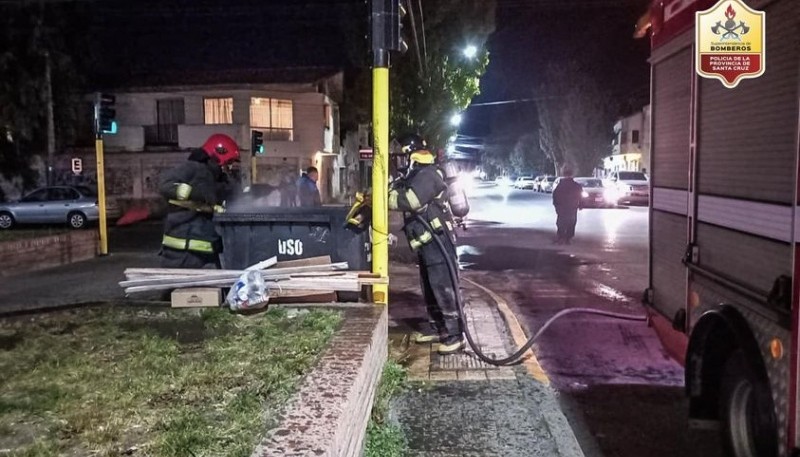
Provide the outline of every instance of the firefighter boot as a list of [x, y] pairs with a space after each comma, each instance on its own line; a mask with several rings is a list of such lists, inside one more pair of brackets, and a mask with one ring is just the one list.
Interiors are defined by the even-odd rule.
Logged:
[[428, 344], [440, 342], [440, 338], [439, 335], [431, 333], [414, 332], [411, 336], [413, 342], [417, 344]]
[[466, 343], [462, 335], [457, 336], [450, 336], [443, 340], [439, 345], [437, 351], [441, 355], [448, 355], [457, 353], [465, 349]]

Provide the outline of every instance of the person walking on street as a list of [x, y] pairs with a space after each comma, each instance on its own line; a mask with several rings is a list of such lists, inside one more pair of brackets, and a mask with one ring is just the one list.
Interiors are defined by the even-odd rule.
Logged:
[[[428, 150], [425, 142], [419, 135], [410, 135], [401, 140], [403, 158], [408, 166], [402, 171], [403, 175], [392, 182], [388, 197], [389, 210], [404, 212], [404, 232], [412, 250], [417, 254], [420, 271], [420, 281], [432, 331], [427, 334], [419, 332], [413, 336], [415, 342], [421, 344], [439, 342], [438, 352], [443, 355], [456, 353], [464, 349], [463, 324], [460, 318], [456, 300], [460, 285], [453, 283], [447, 263], [455, 264], [457, 260], [453, 219], [447, 203], [448, 193], [443, 171], [435, 164], [435, 155]], [[432, 237], [439, 237], [446, 248], [444, 253]], [[416, 217], [421, 216], [436, 233], [432, 233]]]
[[168, 170], [160, 177], [159, 192], [168, 201], [168, 213], [165, 219], [161, 253], [163, 268], [202, 268], [213, 263], [218, 269], [220, 265], [219, 254], [222, 250], [221, 238], [213, 222], [214, 212], [222, 212], [225, 198], [231, 187], [228, 182], [227, 175], [232, 164], [239, 160], [239, 150], [234, 139], [222, 134], [214, 134], [208, 138], [202, 147], [191, 151], [187, 161], [175, 168]]
[[311, 166], [306, 171], [297, 181], [297, 191], [299, 206], [304, 207], [316, 207], [321, 206], [321, 200], [320, 193], [317, 186], [317, 182], [319, 177], [319, 172], [315, 167]]
[[570, 166], [565, 166], [562, 172], [562, 176], [552, 194], [553, 202], [557, 215], [557, 236], [555, 240], [555, 244], [570, 244], [575, 234], [575, 228], [577, 221], [577, 213], [581, 206], [581, 196], [583, 189], [573, 178], [574, 172]]

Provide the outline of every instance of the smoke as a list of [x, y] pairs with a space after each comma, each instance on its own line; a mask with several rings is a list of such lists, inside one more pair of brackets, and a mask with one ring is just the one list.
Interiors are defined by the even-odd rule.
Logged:
[[253, 185], [245, 192], [236, 194], [226, 205], [227, 211], [240, 213], [259, 212], [267, 208], [284, 207], [297, 207], [297, 203], [296, 188], [294, 183], [282, 185], [278, 187], [265, 184], [257, 184]]

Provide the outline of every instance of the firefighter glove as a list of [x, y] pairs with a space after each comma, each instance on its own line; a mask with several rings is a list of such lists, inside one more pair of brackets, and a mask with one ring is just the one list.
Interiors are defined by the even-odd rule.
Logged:
[[179, 183], [176, 187], [176, 196], [178, 200], [188, 200], [192, 190], [192, 188], [189, 184], [183, 183]]

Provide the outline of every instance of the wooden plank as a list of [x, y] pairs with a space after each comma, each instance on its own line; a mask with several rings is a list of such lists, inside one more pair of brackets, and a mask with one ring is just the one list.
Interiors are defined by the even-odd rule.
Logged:
[[[234, 281], [240, 277], [246, 271], [232, 270], [207, 270], [209, 274], [197, 275], [157, 275], [153, 277], [137, 278], [119, 282], [120, 287], [152, 285], [175, 283], [184, 283], [198, 281], [204, 281], [217, 279]], [[290, 275], [306, 273], [312, 274], [317, 273], [320, 275], [328, 273], [339, 274], [347, 273], [348, 264], [344, 262], [334, 264], [292, 267], [288, 268], [273, 268], [261, 271], [262, 275], [265, 279], [280, 278]], [[320, 272], [319, 269], [334, 270], [333, 272], [329, 271]]]
[[[125, 275], [150, 276], [150, 275], [171, 276], [181, 276], [202, 275], [222, 273], [229, 273], [241, 275], [245, 270], [202, 269], [159, 268], [129, 268], [124, 271]], [[271, 273], [277, 271], [283, 273], [291, 268], [293, 272], [318, 271], [341, 270], [346, 270], [348, 266], [347, 262], [340, 262], [315, 265], [277, 266], [281, 263], [279, 261], [276, 267], [261, 271], [267, 273]]]
[[[361, 278], [345, 277], [343, 278], [290, 278], [278, 281], [270, 281], [267, 287], [282, 290], [323, 290], [346, 291], [360, 291], [364, 285], [387, 284], [388, 278]], [[210, 280], [206, 281], [199, 281], [189, 284], [182, 284], [178, 286], [174, 284], [167, 284], [140, 286], [132, 286], [125, 289], [126, 294], [140, 292], [158, 290], [166, 290], [181, 287], [208, 286], [214, 286], [227, 287], [231, 285], [227, 280]]]
[[325, 291], [309, 291], [287, 290], [282, 290], [272, 289], [270, 292], [270, 304], [309, 303], [307, 302], [322, 303], [327, 303], [336, 301], [336, 292], [331, 290]]
[[300, 259], [287, 261], [280, 261], [274, 266], [277, 268], [293, 267], [321, 265], [325, 265], [333, 263], [330, 256], [318, 256], [304, 259]]
[[262, 270], [267, 269], [277, 264], [277, 258], [278, 257], [274, 256], [268, 259], [267, 259], [245, 268], [245, 270]]

